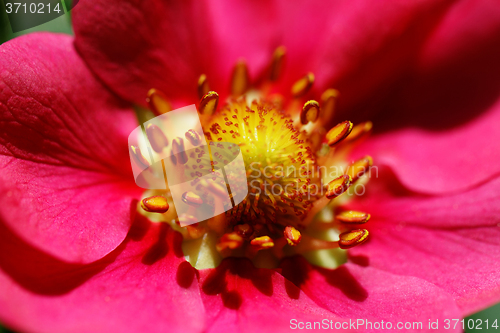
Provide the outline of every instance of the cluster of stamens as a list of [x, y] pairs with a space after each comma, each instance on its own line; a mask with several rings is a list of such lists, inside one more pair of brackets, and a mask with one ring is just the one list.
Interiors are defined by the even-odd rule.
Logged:
[[[247, 67], [244, 61], [239, 61], [234, 68], [231, 83], [231, 97], [219, 108], [219, 94], [210, 90], [207, 76], [201, 75], [198, 81], [198, 92], [200, 99], [198, 110], [206, 139], [209, 143], [228, 142], [239, 146], [244, 159], [248, 190], [246, 198], [224, 214], [212, 218], [204, 222], [189, 224], [193, 217], [186, 214], [174, 215], [175, 220], [186, 240], [196, 239], [209, 234], [216, 236], [215, 247], [222, 257], [233, 256], [255, 257], [256, 253], [263, 250], [278, 258], [286, 254], [295, 254], [314, 250], [339, 248], [346, 249], [367, 241], [368, 233], [367, 229], [349, 229], [351, 225], [358, 226], [370, 220], [370, 214], [356, 211], [334, 212], [331, 201], [348, 190], [372, 167], [371, 157], [365, 157], [345, 167], [343, 171], [333, 177], [324, 174], [321, 166], [339, 162], [334, 155], [335, 149], [347, 149], [371, 131], [371, 122], [366, 122], [355, 126], [349, 121], [343, 121], [326, 132], [325, 127], [333, 115], [338, 94], [335, 89], [328, 89], [321, 97], [321, 102], [308, 99], [298, 111], [297, 104], [308, 93], [314, 82], [314, 74], [308, 73], [298, 80], [291, 88], [292, 101], [286, 105], [279, 96], [266, 94], [267, 87], [280, 77], [286, 52], [282, 46], [275, 51], [268, 69], [267, 80], [257, 92], [259, 97], [252, 99], [249, 93], [251, 85]], [[186, 131], [185, 138], [171, 138], [153, 125], [144, 129], [155, 151], [168, 148], [175, 152], [184, 139], [196, 146], [202, 135], [193, 130]], [[322, 240], [309, 235], [308, 230], [313, 224], [316, 215], [324, 209], [332, 211], [335, 217], [320, 226], [325, 229], [335, 229], [339, 231], [339, 241]], [[169, 214], [168, 192], [145, 197], [141, 201], [142, 210], [155, 214]], [[182, 200], [193, 206], [202, 205], [208, 196], [222, 192], [222, 183], [209, 186], [201, 192], [185, 192]], [[152, 88], [147, 99], [154, 114], [160, 115], [170, 111], [170, 104], [163, 93]], [[138, 147], [132, 146], [130, 151], [138, 163], [146, 163]], [[189, 164], [189, 156], [178, 163]]]

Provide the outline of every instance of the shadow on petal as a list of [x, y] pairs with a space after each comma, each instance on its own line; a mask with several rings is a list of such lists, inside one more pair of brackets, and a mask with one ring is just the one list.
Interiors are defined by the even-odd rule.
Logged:
[[169, 228], [168, 224], [163, 223], [160, 225], [160, 229], [157, 242], [149, 249], [142, 259], [142, 263], [147, 265], [151, 265], [155, 263], [159, 260], [163, 258], [167, 255], [169, 250], [169, 246], [167, 243], [167, 236]]
[[[133, 240], [135, 241], [139, 241], [143, 239], [148, 231], [151, 225], [151, 224], [148, 219], [139, 214], [135, 214], [133, 215], [131, 216], [135, 216], [135, 220], [130, 229], [128, 233], [128, 237]], [[132, 208], [135, 212], [137, 204], [137, 201], [134, 201]]]
[[0, 221], [0, 268], [21, 286], [25, 289], [37, 294], [48, 295], [61, 295], [67, 293], [81, 285], [86, 281], [103, 270], [107, 266], [112, 263], [124, 248], [123, 243], [117, 248], [109, 254], [97, 261], [90, 264], [80, 264], [68, 263], [55, 258], [52, 256], [33, 247], [25, 242], [16, 235]]
[[250, 282], [252, 286], [262, 294], [269, 297], [273, 295], [272, 275], [275, 271], [267, 269], [259, 269], [254, 267], [250, 260], [243, 258], [227, 258], [216, 268], [211, 270], [203, 281], [201, 286], [202, 292], [208, 295], [220, 295], [224, 306], [230, 309], [237, 309], [243, 304], [243, 298], [241, 294], [238, 290], [238, 286], [241, 285], [241, 280], [246, 280]]
[[186, 289], [190, 287], [197, 273], [196, 269], [192, 267], [190, 263], [186, 261], [185, 261], [181, 263], [180, 263], [177, 269], [176, 278], [176, 280], [179, 286]]
[[315, 270], [325, 277], [326, 282], [342, 291], [347, 297], [355, 301], [362, 302], [368, 297], [368, 292], [354, 277], [345, 266], [341, 266], [334, 270], [316, 267], [311, 265], [303, 258], [299, 256], [284, 259], [281, 265], [282, 270], [282, 274], [290, 283], [285, 282], [285, 286], [288, 296], [293, 299], [298, 299], [301, 286], [306, 284], [312, 269]]
[[370, 261], [368, 257], [363, 255], [359, 255], [355, 256], [353, 255], [349, 255], [349, 260], [354, 263], [360, 266], [365, 267], [369, 266], [369, 263]]
[[318, 272], [324, 276], [327, 282], [331, 285], [336, 287], [342, 291], [347, 297], [355, 301], [361, 302], [365, 300], [368, 296], [368, 292], [363, 287], [355, 278], [345, 266], [341, 266], [334, 270], [330, 270], [321, 268], [317, 268]]
[[227, 308], [235, 310], [239, 309], [243, 301], [242, 297], [239, 292], [238, 292], [234, 290], [232, 291], [227, 291], [221, 294], [221, 296], [223, 303]]
[[285, 288], [287, 293], [290, 298], [294, 299], [298, 299], [300, 294], [300, 288], [307, 280], [311, 266], [303, 258], [299, 256], [284, 259], [281, 265], [282, 270], [281, 274], [285, 277]]
[[[30, 245], [16, 235], [0, 220], [0, 268], [23, 288], [37, 294], [46, 295], [63, 295], [82, 285], [91, 278], [101, 272], [108, 266], [114, 262], [127, 246], [130, 241], [135, 242], [143, 240], [152, 223], [145, 217], [137, 214], [126, 238], [117, 248], [101, 259], [89, 264], [80, 264], [64, 262]], [[147, 263], [151, 262], [151, 264], [164, 257], [168, 251], [167, 241], [168, 225], [160, 230], [160, 236], [157, 243], [150, 247], [142, 259]]]

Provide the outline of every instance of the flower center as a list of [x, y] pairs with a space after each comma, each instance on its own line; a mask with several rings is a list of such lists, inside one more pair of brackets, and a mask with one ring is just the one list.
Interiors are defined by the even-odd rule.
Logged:
[[[168, 191], [146, 191], [140, 205], [140, 212], [149, 216], [152, 220], [171, 223], [184, 237], [183, 249], [187, 259], [197, 268], [216, 267], [222, 258], [230, 256], [249, 257], [259, 267], [275, 267], [283, 256], [300, 254], [317, 264], [332, 267], [342, 264], [343, 250], [367, 241], [368, 231], [364, 229], [351, 229], [346, 226], [366, 223], [371, 216], [367, 213], [351, 211], [337, 212], [333, 199], [346, 192], [345, 197], [353, 196], [349, 191], [353, 184], [362, 184], [362, 179], [373, 163], [368, 156], [349, 165], [339, 156], [344, 156], [353, 143], [371, 131], [371, 123], [360, 124], [355, 127], [348, 121], [343, 122], [327, 131], [324, 127], [334, 110], [337, 92], [331, 88], [322, 95], [321, 104], [312, 99], [301, 105], [301, 99], [309, 90], [314, 82], [314, 75], [308, 73], [291, 87], [292, 100], [285, 105], [281, 96], [266, 94], [272, 82], [278, 78], [284, 62], [285, 48], [277, 48], [268, 69], [268, 80], [255, 90], [249, 91], [250, 82], [246, 65], [243, 61], [237, 63], [233, 70], [230, 99], [218, 110], [219, 95], [209, 89], [207, 77], [203, 74], [198, 81], [198, 92], [201, 98], [198, 108], [205, 136], [209, 143], [226, 142], [239, 146], [244, 160], [248, 190], [246, 198], [225, 213], [202, 222], [180, 227], [194, 218], [189, 215], [175, 213]], [[154, 113], [158, 115], [169, 111], [170, 107], [165, 95], [153, 89], [149, 92], [148, 101]], [[207, 191], [184, 193], [186, 202], [203, 202], [207, 196]], [[172, 147], [179, 138], [168, 138], [168, 133], [156, 133], [167, 146], [170, 139]], [[131, 147], [138, 161], [141, 161], [140, 151], [135, 147]], [[186, 132], [186, 138], [195, 140], [199, 134]]]
[[225, 106], [210, 122], [206, 136], [208, 140], [215, 141], [231, 142], [240, 146], [245, 163], [249, 193], [246, 199], [235, 208], [237, 214], [230, 212], [226, 214], [230, 219], [232, 224], [244, 222], [255, 228], [258, 221], [264, 227], [285, 221], [296, 226], [300, 221], [299, 217], [304, 215], [310, 210], [311, 202], [315, 200], [319, 184], [319, 173], [314, 153], [309, 145], [310, 141], [306, 133], [295, 128], [289, 116], [272, 103], [259, 100], [252, 101], [249, 106], [244, 98]]

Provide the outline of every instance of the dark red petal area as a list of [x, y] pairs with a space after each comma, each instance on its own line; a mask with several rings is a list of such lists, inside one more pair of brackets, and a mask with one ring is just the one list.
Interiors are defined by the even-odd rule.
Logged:
[[[372, 119], [376, 134], [360, 148], [359, 155], [369, 153], [378, 164], [387, 164], [393, 168], [404, 185], [416, 191], [428, 193], [446, 193], [468, 189], [500, 173], [498, 136], [500, 132], [500, 76], [491, 74], [500, 72], [500, 43], [500, 6], [493, 1], [457, 1], [430, 37], [416, 59], [414, 67], [390, 90], [391, 94], [380, 105], [384, 111]], [[406, 127], [395, 133], [394, 128]]]
[[361, 199], [350, 205], [352, 209], [362, 209], [371, 213], [372, 217], [369, 223], [370, 239], [366, 244], [350, 250], [349, 254], [354, 262], [363, 262], [373, 267], [385, 270], [395, 274], [413, 276], [426, 280], [438, 286], [452, 295], [465, 316], [500, 301], [500, 217], [500, 177], [494, 178], [476, 188], [453, 195], [443, 196], [426, 196], [410, 192], [397, 183], [389, 173], [383, 172], [380, 179], [374, 179], [369, 184], [365, 200]]
[[152, 224], [142, 218], [138, 218], [123, 243], [107, 256], [91, 264], [68, 264], [37, 250], [21, 240], [0, 223], [0, 321], [9, 327], [21, 331], [40, 332], [202, 332], [205, 325], [205, 311], [201, 300], [195, 271], [183, 258], [181, 247], [182, 237], [164, 224]]
[[31, 34], [13, 40], [0, 46], [0, 217], [10, 229], [27, 242], [61, 259], [74, 262], [88, 262], [101, 258], [112, 250], [125, 238], [135, 211], [134, 197], [138, 195], [137, 189], [134, 185], [128, 158], [127, 141], [128, 134], [137, 124], [134, 113], [95, 79], [75, 52], [72, 38], [64, 35], [46, 34]]
[[167, 3], [159, 0], [146, 2], [135, 0], [98, 0], [81, 0], [73, 12], [73, 20], [76, 38], [76, 46], [82, 56], [93, 71], [116, 92], [125, 99], [144, 104], [148, 90], [154, 88], [162, 90], [171, 98], [189, 104], [197, 100], [197, 81], [200, 74], [207, 74], [211, 88], [223, 95], [229, 91], [229, 80], [232, 68], [238, 59], [243, 56], [249, 62], [250, 75], [254, 77], [266, 64], [276, 45], [277, 40], [274, 27], [276, 23], [272, 5], [266, 1], [182, 1], [171, 1]]
[[[281, 265], [283, 276], [293, 283], [293, 287], [298, 286], [300, 290], [320, 306], [343, 318], [358, 323], [358, 319], [364, 320], [363, 324], [358, 327], [361, 331], [377, 332], [383, 329], [373, 327], [374, 322], [384, 321], [384, 330], [388, 328], [388, 322], [395, 331], [398, 327], [398, 323], [422, 323], [420, 329], [413, 327], [407, 330], [416, 332], [428, 330], [429, 319], [443, 324], [443, 319], [460, 318], [460, 312], [452, 297], [442, 289], [426, 281], [416, 277], [391, 274], [372, 267], [363, 267], [349, 263], [345, 264], [334, 270], [319, 268], [312, 266], [302, 257], [292, 257], [284, 260]], [[449, 331], [462, 332], [460, 326]], [[293, 296], [293, 288], [289, 288], [289, 295]], [[367, 321], [372, 322], [372, 327], [368, 326]]]
[[380, 129], [388, 130], [397, 126], [419, 126], [434, 130], [454, 128], [491, 109], [498, 99], [500, 88], [500, 76], [491, 74], [500, 72], [500, 64], [497, 60], [500, 56], [500, 44], [496, 41], [500, 40], [500, 6], [494, 1], [470, 0], [455, 1], [440, 21], [415, 57], [413, 64], [388, 92], [387, 98], [380, 98], [377, 109], [382, 111], [380, 115], [372, 118]]
[[343, 112], [342, 119], [348, 112], [350, 118], [358, 116], [353, 109], [360, 104], [370, 103], [382, 93], [386, 94], [391, 91], [386, 89], [396, 80], [413, 64], [414, 58], [434, 28], [453, 2], [449, 0], [389, 1], [356, 0], [352, 1], [278, 1], [280, 28], [282, 32], [282, 42], [288, 49], [288, 59], [282, 90], [287, 92], [286, 86], [310, 70], [316, 77], [314, 88], [318, 95], [330, 87], [338, 88], [341, 94], [339, 111]]

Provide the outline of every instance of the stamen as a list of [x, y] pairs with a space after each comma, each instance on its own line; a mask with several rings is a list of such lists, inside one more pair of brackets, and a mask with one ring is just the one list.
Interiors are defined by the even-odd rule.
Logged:
[[236, 64], [233, 70], [231, 82], [231, 93], [234, 97], [238, 97], [247, 91], [249, 87], [250, 83], [248, 70], [246, 62], [243, 60], [239, 60]]
[[373, 164], [373, 160], [370, 156], [366, 156], [350, 165], [346, 171], [346, 175], [348, 175], [352, 178], [352, 182], [354, 182], [360, 178], [362, 176], [370, 169]]
[[296, 246], [300, 241], [302, 236], [300, 232], [298, 230], [291, 226], [287, 226], [284, 230], [284, 235], [286, 239], [288, 244], [292, 246]]
[[199, 110], [200, 114], [207, 115], [212, 115], [215, 111], [217, 108], [218, 103], [219, 99], [219, 95], [215, 92], [211, 91], [206, 94], [203, 97], [200, 102], [199, 106]]
[[227, 249], [232, 250], [236, 249], [242, 246], [244, 242], [244, 239], [236, 232], [230, 232], [232, 233], [227, 233], [225, 234], [221, 237], [216, 245], [216, 249], [220, 252], [222, 252]]
[[339, 221], [343, 223], [352, 223], [356, 224], [365, 223], [370, 219], [371, 215], [367, 213], [363, 212], [355, 211], [345, 211], [336, 215], [335, 218]]
[[321, 106], [323, 115], [322, 119], [326, 121], [333, 119], [334, 114], [338, 96], [339, 96], [339, 92], [335, 89], [331, 89], [333, 88], [327, 90], [322, 94], [321, 99], [322, 103]]
[[181, 198], [183, 202], [191, 206], [198, 207], [202, 205], [203, 203], [203, 201], [201, 197], [196, 194], [192, 192], [185, 192], [182, 196]]
[[294, 97], [299, 97], [307, 93], [312, 86], [314, 82], [315, 78], [313, 73], [310, 72], [298, 80], [294, 83], [291, 89], [291, 92]]
[[208, 80], [206, 75], [205, 74], [201, 74], [198, 80], [198, 97], [200, 100], [204, 96], [210, 91], [209, 86]]
[[206, 228], [199, 225], [199, 223], [194, 223], [196, 224], [186, 225], [185, 227], [186, 229], [190, 239], [197, 239], [201, 237], [207, 232]]
[[224, 198], [226, 197], [228, 192], [226, 187], [217, 182], [213, 180], [207, 180], [206, 185], [207, 183], [207, 189], [214, 194], [222, 198]]
[[254, 231], [252, 227], [248, 224], [244, 223], [246, 224], [239, 224], [234, 227], [234, 231], [236, 232], [243, 237], [246, 238], [250, 237], [253, 233]]
[[327, 249], [334, 249], [339, 248], [339, 241], [328, 241], [311, 237], [312, 236], [304, 235], [302, 241], [294, 248], [295, 252], [299, 254], [311, 251]]
[[136, 163], [140, 166], [144, 168], [148, 168], [150, 166], [149, 162], [145, 159], [141, 152], [139, 147], [131, 145], [130, 148], [131, 155], [132, 155]]
[[193, 129], [189, 129], [185, 134], [186, 139], [194, 146], [197, 146], [201, 144], [202, 140], [202, 138], [200, 134], [196, 131]]
[[148, 104], [149, 104], [151, 109], [156, 116], [166, 113], [172, 110], [172, 108], [167, 98], [161, 91], [154, 89], [150, 89], [147, 96], [146, 100]]
[[178, 225], [182, 227], [193, 224], [193, 223], [197, 222], [197, 220], [194, 216], [187, 214], [184, 213], [179, 216], [177, 221], [176, 222]]
[[256, 249], [259, 250], [271, 248], [274, 246], [274, 243], [272, 239], [268, 236], [263, 236], [255, 238], [249, 243]]
[[224, 213], [213, 217], [207, 220], [207, 227], [212, 230], [217, 234], [221, 234], [225, 232], [228, 224], [228, 221]]
[[339, 235], [339, 247], [343, 249], [347, 249], [359, 245], [363, 243], [367, 240], [369, 233], [366, 229], [355, 229], [357, 230], [353, 230], [346, 232], [345, 232]]
[[169, 205], [166, 198], [161, 196], [151, 196], [153, 197], [144, 198], [141, 202], [141, 206], [145, 211], [149, 212], [160, 213], [164, 213], [168, 211], [169, 207]]
[[340, 123], [334, 127], [326, 134], [326, 138], [329, 146], [332, 147], [339, 143], [340, 142], [349, 135], [353, 127], [353, 124], [349, 121], [345, 121]]
[[[339, 223], [352, 224], [367, 223], [371, 214], [357, 211], [346, 211], [333, 215], [336, 204], [331, 201], [342, 194], [372, 166], [372, 159], [368, 156], [351, 164], [344, 174], [323, 186], [321, 166], [333, 164], [342, 167], [345, 154], [344, 144], [359, 139], [371, 131], [371, 121], [354, 126], [350, 121], [344, 121], [326, 132], [325, 127], [334, 115], [339, 92], [332, 88], [323, 92], [320, 103], [311, 99], [303, 105], [299, 118], [294, 112], [292, 117], [287, 111], [297, 111], [313, 85], [316, 77], [310, 72], [296, 81], [291, 88], [291, 94], [295, 99], [287, 103], [282, 95], [273, 95], [273, 82], [278, 80], [282, 74], [286, 55], [286, 47], [280, 46], [275, 50], [267, 71], [252, 83], [261, 91], [246, 93], [252, 87], [247, 63], [242, 59], [234, 65], [231, 78], [231, 97], [218, 109], [219, 94], [210, 90], [207, 75], [201, 74], [198, 79], [197, 91], [200, 98], [198, 109], [203, 130], [189, 129], [178, 137], [166, 135], [157, 125], [149, 124], [145, 129], [146, 136], [155, 152], [160, 153], [169, 145], [170, 157], [178, 173], [201, 177], [205, 172], [212, 172], [212, 177], [197, 179], [191, 183], [197, 190], [183, 192], [182, 201], [189, 206], [182, 210], [191, 214], [199, 207], [211, 208], [217, 211], [227, 208], [227, 201], [217, 200], [217, 196], [226, 199], [228, 194], [234, 207], [201, 223], [193, 216], [183, 213], [176, 219], [186, 240], [209, 237], [211, 246], [215, 236], [215, 247], [222, 257], [243, 255], [259, 264], [276, 264], [283, 256], [324, 249], [349, 248], [365, 242], [368, 236], [368, 230], [358, 229], [341, 233], [338, 241], [325, 240], [317, 232], [333, 229], [343, 232], [349, 227]], [[160, 115], [172, 110], [169, 101], [162, 92], [152, 89], [148, 93], [147, 101], [155, 114]], [[162, 213], [167, 212], [169, 208], [166, 197], [154, 196], [140, 200], [144, 211]], [[244, 169], [221, 177], [215, 169], [232, 161], [240, 152], [243, 156]], [[229, 183], [238, 177], [246, 177], [249, 195], [236, 201], [238, 193]], [[151, 165], [137, 146], [130, 146], [131, 156], [139, 166], [146, 168]], [[205, 138], [212, 148], [208, 157], [198, 146], [205, 143]], [[195, 148], [187, 154], [184, 139]], [[322, 228], [310, 223], [318, 217]], [[211, 163], [207, 168], [201, 161], [208, 158]], [[162, 221], [173, 223], [172, 219], [165, 215]], [[329, 149], [341, 143], [343, 148]], [[341, 154], [333, 154], [339, 149]], [[226, 147], [225, 142], [233, 143]]]
[[354, 126], [351, 132], [344, 141], [343, 143], [350, 143], [358, 140], [370, 134], [373, 127], [373, 123], [371, 121], [368, 121], [361, 123]]
[[175, 160], [181, 164], [186, 164], [188, 160], [188, 156], [187, 155], [184, 146], [184, 140], [178, 137], [173, 140], [172, 145], [172, 150], [173, 156], [177, 159]]
[[314, 122], [318, 119], [320, 112], [320, 107], [318, 102], [314, 100], [307, 101], [304, 105], [300, 114], [300, 119], [302, 124], [304, 125], [310, 122]]
[[343, 193], [348, 189], [352, 182], [351, 176], [347, 175], [343, 175], [331, 181], [327, 186], [327, 188], [326, 197], [331, 200], [337, 197]]
[[157, 126], [153, 124], [148, 124], [145, 129], [146, 135], [152, 147], [155, 152], [160, 153], [168, 144], [169, 143], [167, 138], [161, 129]]
[[286, 49], [284, 46], [280, 46], [274, 51], [273, 55], [270, 70], [270, 80], [273, 81], [277, 81], [281, 75], [283, 71], [284, 64], [286, 53]]

